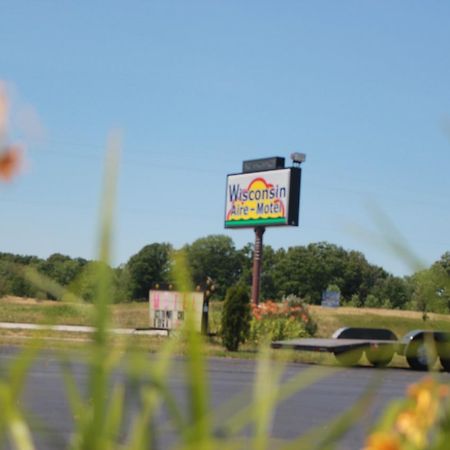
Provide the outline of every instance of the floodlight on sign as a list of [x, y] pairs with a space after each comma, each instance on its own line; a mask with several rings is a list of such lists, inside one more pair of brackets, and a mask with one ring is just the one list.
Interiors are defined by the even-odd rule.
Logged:
[[306, 158], [306, 154], [297, 152], [295, 152], [290, 155], [290, 156], [293, 162], [299, 164], [305, 162]]

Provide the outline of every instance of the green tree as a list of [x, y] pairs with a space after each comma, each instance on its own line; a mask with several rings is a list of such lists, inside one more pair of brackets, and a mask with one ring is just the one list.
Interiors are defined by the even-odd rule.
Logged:
[[449, 276], [445, 268], [438, 264], [434, 264], [428, 269], [415, 273], [410, 279], [413, 290], [411, 304], [412, 309], [416, 309], [425, 312], [449, 313], [450, 309], [450, 287]]
[[43, 261], [34, 256], [22, 255], [16, 255], [9, 253], [0, 253], [0, 297], [7, 295], [10, 295], [22, 297], [46, 298], [45, 294], [38, 291], [38, 289], [26, 280], [23, 274], [23, 269], [27, 266], [37, 266]]
[[222, 324], [221, 328], [223, 344], [230, 351], [237, 351], [241, 342], [245, 342], [249, 334], [251, 316], [250, 307], [250, 300], [247, 287], [241, 285], [237, 285], [229, 288], [227, 290], [222, 313]]
[[291, 294], [304, 299], [309, 291], [310, 292], [309, 286], [308, 273], [309, 260], [306, 248], [301, 246], [295, 247], [289, 247], [287, 251], [279, 252], [276, 265], [272, 268], [274, 275], [277, 294], [276, 295], [277, 298], [282, 298]]
[[39, 264], [42, 260], [35, 256], [27, 255], [17, 255], [9, 253], [4, 253], [0, 252], [0, 261], [8, 262], [13, 263], [20, 265], [35, 265]]
[[350, 300], [353, 295], [358, 295], [362, 302], [370, 292], [377, 280], [388, 275], [383, 269], [369, 264], [363, 255], [359, 252], [353, 251], [349, 252], [333, 244], [322, 242], [301, 246], [290, 247], [286, 250], [282, 249], [276, 252], [276, 258], [272, 261], [270, 270], [272, 274], [273, 286], [277, 298], [293, 294], [313, 303], [320, 304], [322, 292], [331, 284], [338, 285], [343, 299]]
[[165, 283], [169, 282], [170, 266], [171, 262], [170, 257], [172, 250], [171, 244], [167, 243], [152, 243], [144, 247], [136, 254], [131, 257], [124, 268], [127, 272], [128, 284], [127, 290], [129, 299], [140, 300], [146, 300], [152, 284], [157, 283]]
[[[239, 282], [244, 284], [250, 286], [252, 281], [253, 252], [254, 245], [251, 243], [246, 243], [241, 249], [237, 250], [237, 257], [239, 262], [240, 270], [240, 275]], [[265, 246], [263, 250], [264, 252]]]
[[0, 298], [7, 295], [22, 297], [42, 297], [42, 294], [39, 294], [37, 289], [26, 280], [22, 273], [23, 266], [19, 264], [5, 260], [0, 260]]
[[345, 265], [346, 253], [343, 249], [332, 244], [322, 242], [320, 243], [311, 244], [306, 247], [289, 247], [283, 258], [281, 257], [277, 268], [278, 276], [277, 276], [279, 295], [284, 296], [292, 294], [305, 298], [314, 303], [320, 304], [322, 292], [331, 284], [336, 284], [342, 290], [341, 286], [345, 285]]
[[379, 308], [381, 307], [381, 303], [379, 298], [372, 294], [369, 294], [366, 299], [364, 305], [365, 307], [370, 308]]
[[270, 246], [263, 246], [263, 256], [261, 276], [261, 290], [260, 295], [261, 299], [276, 299], [278, 295], [277, 282], [278, 273], [277, 269], [280, 259], [284, 256], [284, 251], [275, 250]]
[[378, 268], [369, 264], [362, 253], [355, 251], [345, 252], [344, 260], [345, 261], [342, 278], [341, 292], [343, 297], [350, 300], [355, 293], [362, 298], [366, 297], [375, 282], [382, 273], [378, 271]]
[[388, 275], [385, 277], [381, 277], [377, 279], [374, 285], [370, 290], [370, 293], [377, 297], [382, 302], [383, 306], [389, 306], [395, 309], [405, 309], [410, 299], [412, 293], [408, 287], [408, 283], [403, 279], [392, 275]]
[[[270, 245], [263, 245], [263, 255], [261, 271], [261, 284], [260, 299], [276, 299], [278, 295], [277, 282], [278, 273], [277, 268], [280, 258], [285, 253], [283, 249], [279, 250], [274, 250]], [[240, 281], [249, 286], [252, 284], [253, 253], [254, 245], [248, 242], [243, 248], [238, 251], [239, 265], [241, 269]]]
[[[79, 258], [74, 259], [69, 256], [58, 253], [54, 253], [45, 260], [39, 262], [36, 267], [39, 272], [56, 282], [62, 286], [67, 287], [81, 274], [84, 268], [88, 263], [87, 259]], [[53, 300], [60, 300], [49, 294], [46, 296]]]
[[[73, 259], [69, 256], [58, 253], [54, 253], [48, 257], [45, 261], [41, 261], [37, 266], [37, 269], [44, 275], [50, 278], [62, 286], [67, 287], [78, 277], [88, 263], [88, 261], [82, 258], [77, 258]], [[48, 296], [52, 298], [54, 297]]]
[[353, 294], [351, 298], [347, 303], [346, 306], [357, 307], [361, 307], [362, 305], [361, 299], [360, 298], [358, 294]]
[[206, 237], [198, 239], [190, 245], [186, 245], [184, 249], [186, 253], [187, 261], [194, 284], [197, 285], [204, 283], [208, 276], [214, 280], [216, 286], [215, 297], [223, 299], [227, 288], [235, 284], [239, 279], [242, 273], [242, 254], [237, 251], [231, 238], [224, 235], [211, 235]]
[[433, 267], [439, 266], [443, 269], [444, 269], [446, 273], [450, 278], [450, 252], [448, 251], [444, 253], [438, 261], [433, 264]]

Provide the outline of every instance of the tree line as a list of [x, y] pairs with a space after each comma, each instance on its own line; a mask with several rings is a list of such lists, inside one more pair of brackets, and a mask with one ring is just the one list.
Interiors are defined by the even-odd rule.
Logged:
[[[302, 246], [274, 249], [270, 246], [264, 246], [261, 280], [261, 299], [280, 300], [289, 295], [295, 295], [312, 304], [320, 304], [323, 291], [328, 290], [340, 290], [342, 303], [359, 307], [380, 307], [441, 312], [450, 312], [450, 251], [446, 253], [429, 268], [408, 277], [397, 277], [378, 266], [369, 263], [361, 252], [347, 250], [332, 243], [320, 242]], [[102, 263], [81, 258], [73, 258], [57, 253], [43, 259], [37, 257], [0, 253], [0, 297], [7, 295], [59, 300], [60, 295], [50, 294], [26, 279], [20, 271], [25, 267], [30, 267], [87, 301], [92, 301], [95, 296], [95, 274]], [[226, 235], [209, 235], [183, 247], [194, 285], [202, 285], [209, 276], [215, 284], [214, 298], [223, 299], [227, 288], [241, 282], [251, 285], [253, 244], [248, 244], [239, 249], [235, 247], [233, 240]], [[115, 302], [147, 300], [150, 287], [156, 283], [168, 284], [172, 282], [172, 255], [176, 251], [170, 243], [151, 243], [129, 258], [127, 262], [117, 267], [107, 267], [112, 285], [111, 291]]]

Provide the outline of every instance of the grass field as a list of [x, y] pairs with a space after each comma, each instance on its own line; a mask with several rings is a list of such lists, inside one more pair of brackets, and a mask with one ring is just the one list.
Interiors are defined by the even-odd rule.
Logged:
[[450, 316], [441, 314], [428, 313], [424, 322], [422, 312], [410, 311], [346, 307], [336, 308], [326, 308], [318, 306], [311, 306], [310, 310], [319, 327], [317, 334], [318, 337], [329, 337], [337, 329], [341, 327], [359, 327], [388, 328], [395, 332], [397, 336], [401, 337], [408, 331], [413, 329], [450, 330]]
[[[348, 326], [389, 328], [400, 337], [410, 330], [419, 329], [450, 330], [450, 316], [434, 314], [429, 314], [424, 322], [422, 312], [344, 307], [338, 308], [326, 308], [318, 306], [310, 306], [310, 311], [318, 326], [317, 337], [330, 337], [337, 328]], [[73, 304], [12, 297], [5, 297], [0, 300], [0, 322], [47, 324], [93, 325], [93, 306], [88, 304]], [[91, 336], [82, 333], [38, 332], [0, 329], [0, 343], [20, 344], [36, 337], [44, 339], [50, 347], [78, 347]], [[112, 312], [113, 326], [123, 328], [149, 327], [147, 303], [125, 303], [111, 306]], [[209, 356], [253, 358], [255, 354], [255, 348], [250, 345], [244, 345], [238, 353], [230, 353], [223, 349], [218, 338], [208, 340], [205, 351]], [[327, 354], [296, 352], [274, 352], [278, 358], [314, 363], [334, 364], [334, 356]], [[133, 345], [154, 352], [161, 346], [161, 337], [133, 336]], [[222, 304], [213, 302], [211, 306], [210, 331], [215, 333], [220, 322], [220, 313]], [[404, 367], [405, 363], [402, 357], [396, 356], [391, 365]], [[119, 337], [112, 337], [111, 344], [122, 345], [126, 339]], [[183, 348], [179, 348], [179, 353], [183, 354]]]

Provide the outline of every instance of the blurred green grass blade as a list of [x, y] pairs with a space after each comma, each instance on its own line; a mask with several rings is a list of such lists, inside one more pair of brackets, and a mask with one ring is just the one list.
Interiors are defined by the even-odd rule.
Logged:
[[105, 171], [103, 185], [103, 192], [101, 204], [99, 251], [99, 260], [106, 263], [110, 263], [111, 254], [112, 232], [112, 226], [114, 219], [114, 213], [116, 201], [116, 193], [118, 174], [119, 159], [121, 151], [121, 135], [117, 130], [109, 135], [107, 146], [105, 166]]
[[272, 364], [270, 358], [270, 350], [268, 345], [264, 345], [259, 352], [254, 385], [253, 406], [254, 430], [252, 448], [256, 450], [264, 450], [268, 448], [270, 436], [271, 427], [276, 407], [276, 402], [279, 386], [279, 382], [283, 369], [282, 364]]
[[92, 406], [92, 417], [83, 430], [78, 442], [81, 448], [101, 450], [108, 450], [108, 442], [107, 418], [108, 410], [108, 386], [113, 368], [109, 364], [110, 349], [108, 345], [108, 329], [110, 321], [110, 311], [108, 307], [112, 300], [112, 282], [108, 265], [111, 254], [112, 228], [119, 154], [120, 150], [120, 140], [118, 135], [112, 135], [109, 139], [106, 154], [105, 172], [103, 186], [103, 193], [101, 202], [99, 248], [99, 258], [100, 262], [97, 266], [95, 272], [97, 289], [94, 304], [95, 315], [94, 322], [95, 330], [92, 343], [90, 347], [90, 358], [88, 362], [89, 373], [88, 382], [88, 393]]
[[[210, 432], [210, 423], [208, 409], [208, 396], [209, 388], [206, 369], [206, 365], [203, 356], [203, 351], [201, 343], [201, 336], [199, 332], [193, 329], [194, 325], [193, 320], [188, 318], [186, 333], [187, 333], [187, 378], [190, 407], [190, 416], [191, 424], [189, 432], [189, 441], [197, 444], [199, 449], [203, 448], [209, 438]], [[188, 317], [193, 315], [188, 313]]]
[[106, 155], [105, 172], [103, 186], [103, 192], [101, 204], [99, 245], [99, 259], [100, 263], [97, 268], [97, 294], [95, 300], [95, 308], [96, 314], [95, 325], [96, 331], [94, 335], [95, 342], [102, 345], [106, 345], [107, 335], [107, 331], [110, 320], [110, 313], [108, 307], [112, 300], [112, 283], [111, 274], [108, 268], [111, 256], [112, 236], [112, 227], [114, 216], [114, 210], [116, 195], [116, 189], [118, 169], [118, 164], [121, 147], [121, 139], [118, 133], [113, 133], [108, 140]]
[[108, 397], [107, 387], [109, 380], [109, 376], [104, 362], [107, 357], [107, 351], [105, 347], [97, 347], [94, 343], [94, 348], [90, 365], [89, 388], [89, 395], [92, 402], [92, 419], [89, 424], [86, 436], [88, 445], [92, 448], [102, 450], [100, 443], [105, 432], [105, 420], [107, 408], [107, 395]]
[[[174, 428], [177, 435], [181, 436], [183, 441], [187, 440], [188, 431], [190, 424], [186, 422], [175, 397], [168, 383], [173, 361], [173, 356], [182, 342], [183, 337], [179, 334], [175, 334], [166, 340], [157, 354], [151, 355], [151, 360], [146, 353], [133, 352], [129, 355], [127, 369], [128, 380], [132, 386], [136, 386], [142, 403], [142, 409], [138, 416], [134, 418], [129, 442], [126, 448], [135, 450], [148, 447], [142, 447], [141, 441], [147, 442], [150, 447], [156, 438], [154, 428], [148, 429], [148, 425], [155, 414], [158, 406], [163, 402], [168, 414], [168, 419]], [[157, 429], [164, 429], [165, 425], [160, 424]], [[144, 388], [140, 387], [143, 383]]]
[[9, 436], [13, 448], [17, 450], [34, 450], [34, 446], [29, 428], [19, 411], [17, 405], [17, 398], [7, 382], [0, 382], [0, 403], [1, 407], [0, 418], [0, 437], [3, 437], [4, 433], [7, 432]]
[[118, 383], [113, 387], [108, 406], [107, 414], [105, 421], [105, 432], [108, 436], [108, 441], [112, 443], [116, 442], [120, 434], [122, 421], [124, 412], [124, 401], [125, 393], [124, 386], [122, 383]]
[[40, 348], [40, 342], [36, 341], [23, 350], [13, 359], [8, 368], [6, 379], [1, 385], [0, 404], [2, 411], [0, 414], [0, 435], [7, 430], [15, 447], [20, 450], [34, 448], [30, 431], [18, 408], [18, 400], [21, 396], [30, 367], [35, 360]]
[[0, 406], [1, 404], [0, 411], [0, 443], [4, 441], [4, 435], [7, 429], [7, 420], [11, 410], [12, 406], [10, 403], [11, 396], [10, 395], [10, 389], [7, 382], [2, 381], [1, 379], [0, 384]]
[[40, 349], [40, 344], [36, 341], [23, 349], [11, 363], [8, 370], [8, 380], [12, 398], [18, 398], [24, 386], [28, 372]]
[[174, 280], [176, 288], [180, 292], [187, 292], [192, 291], [192, 285], [191, 276], [188, 265], [185, 252], [184, 250], [179, 250], [173, 252], [171, 256], [172, 262], [171, 273], [170, 277]]
[[130, 435], [130, 441], [125, 448], [128, 450], [151, 450], [153, 447], [153, 443], [156, 438], [156, 431], [154, 421], [155, 415], [161, 403], [161, 396], [157, 389], [153, 386], [147, 387], [142, 388], [140, 394], [141, 408], [133, 423]]
[[[183, 330], [183, 334], [186, 340], [186, 373], [188, 389], [189, 403], [189, 417], [190, 425], [185, 436], [188, 448], [195, 448], [200, 450], [207, 447], [210, 436], [211, 427], [209, 413], [209, 389], [206, 366], [203, 354], [202, 338], [199, 331], [195, 329], [195, 320], [193, 312], [188, 307], [185, 312], [185, 325]], [[173, 256], [173, 264], [172, 277], [175, 281], [178, 290], [184, 293], [192, 291], [191, 276], [184, 251], [176, 251]]]
[[173, 357], [181, 343], [181, 335], [173, 335], [171, 338], [166, 340], [158, 353], [151, 356], [151, 360], [148, 360], [148, 354], [134, 353], [130, 355], [128, 367], [128, 376], [130, 381], [142, 382], [154, 386], [158, 391], [166, 406], [171, 421], [180, 435], [185, 434], [187, 425], [184, 419], [176, 399], [172, 393], [167, 381], [170, 375], [170, 371], [173, 361]]
[[352, 224], [348, 227], [351, 233], [356, 235], [362, 239], [373, 245], [375, 244], [385, 248], [403, 260], [410, 267], [413, 272], [417, 272], [424, 269], [426, 265], [422, 259], [411, 249], [411, 246], [389, 217], [377, 203], [373, 198], [367, 204], [367, 209], [370, 214], [375, 225], [379, 232], [377, 233]]
[[371, 211], [373, 220], [383, 234], [386, 242], [393, 252], [401, 257], [406, 262], [407, 262], [414, 271], [418, 271], [426, 266], [421, 258], [420, 258], [412, 251], [411, 246], [386, 213], [384, 213], [383, 209], [373, 202], [369, 208], [369, 211]]
[[[156, 441], [156, 430], [153, 424], [153, 419], [160, 405], [164, 402], [170, 418], [176, 433], [181, 436], [186, 436], [187, 425], [184, 420], [176, 400], [173, 395], [167, 382], [169, 378], [169, 373], [173, 360], [173, 355], [180, 344], [180, 339], [174, 336], [164, 343], [160, 352], [153, 356], [151, 361], [147, 360], [147, 355], [134, 353], [130, 355], [129, 374], [129, 380], [139, 383], [144, 383], [144, 387], [139, 389], [139, 394], [141, 401], [141, 409], [139, 414], [134, 419], [130, 436], [130, 440], [126, 448], [129, 450], [149, 449], [153, 447], [153, 442]], [[159, 429], [165, 426], [160, 424]]]
[[385, 407], [383, 414], [379, 420], [377, 424], [373, 429], [373, 431], [385, 431], [390, 430], [398, 415], [402, 410], [405, 406], [408, 401], [404, 399], [392, 401], [386, 409]]
[[97, 279], [96, 281], [98, 294], [94, 302], [95, 308], [94, 328], [95, 326], [94, 339], [95, 343], [101, 348], [107, 346], [108, 334], [108, 329], [110, 322], [110, 312], [108, 307], [111, 301], [112, 294], [111, 285], [112, 281], [109, 273], [104, 266], [97, 268]]
[[23, 267], [22, 274], [24, 278], [36, 287], [58, 299], [72, 303], [82, 303], [83, 299], [74, 294], [54, 280], [47, 276], [41, 273], [31, 266]]
[[91, 347], [90, 352], [88, 387], [88, 394], [91, 402], [92, 418], [88, 424], [85, 435], [87, 448], [95, 448], [99, 450], [106, 449], [107, 438], [109, 434], [107, 427], [107, 419], [110, 406], [109, 397], [109, 389], [114, 371], [118, 366], [121, 361], [122, 350], [118, 349], [110, 348], [106, 345], [101, 345], [94, 342]]
[[64, 358], [61, 362], [61, 369], [65, 386], [65, 392], [67, 396], [69, 405], [75, 425], [78, 431], [83, 428], [83, 424], [88, 416], [87, 412], [88, 408], [79, 390], [74, 376], [70, 368], [68, 361], [67, 362]]
[[18, 413], [19, 412], [14, 412], [11, 416], [9, 420], [8, 427], [11, 441], [15, 449], [20, 450], [34, 450], [35, 448], [32, 439], [31, 433], [26, 423]]

